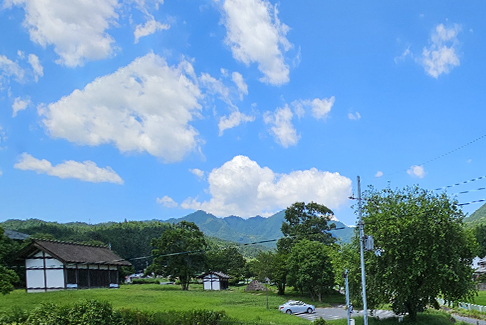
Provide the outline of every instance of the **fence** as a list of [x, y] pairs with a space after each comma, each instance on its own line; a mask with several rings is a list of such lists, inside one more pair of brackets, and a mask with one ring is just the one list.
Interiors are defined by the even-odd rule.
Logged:
[[[459, 308], [462, 308], [468, 310], [474, 310], [478, 311], [482, 313], [486, 313], [486, 306], [478, 305], [469, 303], [459, 302], [458, 305]], [[441, 298], [437, 298], [437, 300], [440, 305], [449, 306], [451, 305], [447, 303], [442, 299]]]

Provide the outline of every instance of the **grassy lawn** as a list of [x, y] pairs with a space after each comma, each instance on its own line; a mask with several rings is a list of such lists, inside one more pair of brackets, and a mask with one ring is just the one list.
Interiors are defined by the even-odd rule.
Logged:
[[[27, 310], [32, 309], [44, 302], [59, 304], [71, 304], [86, 299], [93, 299], [110, 302], [115, 309], [126, 308], [153, 311], [186, 310], [191, 309], [205, 309], [217, 311], [223, 310], [230, 316], [246, 322], [260, 322], [268, 324], [312, 324], [311, 322], [294, 316], [284, 314], [277, 310], [277, 306], [290, 299], [296, 299], [315, 304], [320, 307], [325, 307], [331, 304], [343, 303], [343, 296], [335, 295], [323, 297], [324, 303], [320, 304], [311, 302], [308, 297], [300, 295], [296, 292], [289, 290], [285, 297], [279, 296], [274, 292], [268, 292], [269, 310], [266, 310], [266, 296], [264, 292], [244, 293], [244, 287], [232, 287], [226, 291], [202, 291], [202, 285], [191, 285], [189, 291], [181, 291], [180, 286], [149, 284], [142, 285], [124, 285], [117, 289], [106, 289], [72, 290], [28, 294], [23, 290], [17, 290], [5, 296], [0, 296], [0, 312], [8, 311], [14, 307], [20, 307]], [[430, 311], [419, 315], [417, 325], [438, 325], [451, 323], [447, 314]], [[380, 321], [370, 318], [369, 325], [383, 325], [398, 324], [397, 319], [392, 319]], [[346, 319], [325, 322], [334, 325], [346, 325]], [[363, 324], [363, 318], [356, 318], [356, 324]], [[401, 324], [408, 324], [406, 318]]]
[[[115, 309], [122, 308], [156, 311], [199, 309], [205, 309], [218, 311], [223, 310], [230, 316], [245, 321], [261, 321], [266, 323], [283, 324], [311, 324], [311, 322], [297, 317], [284, 314], [277, 310], [278, 306], [289, 299], [299, 299], [311, 303], [310, 299], [291, 294], [284, 297], [276, 295], [273, 291], [268, 293], [269, 311], [266, 310], [266, 298], [265, 293], [244, 293], [244, 287], [233, 287], [226, 291], [202, 291], [202, 285], [191, 285], [189, 291], [181, 291], [180, 286], [149, 284], [142, 285], [124, 285], [117, 289], [66, 290], [43, 293], [27, 293], [23, 290], [17, 290], [5, 296], [0, 296], [0, 311], [8, 311], [15, 306], [30, 310], [43, 302], [49, 302], [57, 304], [69, 304], [85, 299], [94, 299], [110, 302]], [[333, 296], [330, 302], [337, 301], [342, 298]]]
[[478, 291], [478, 296], [475, 297], [473, 302], [471, 302], [478, 305], [482, 305], [486, 306], [486, 291]]

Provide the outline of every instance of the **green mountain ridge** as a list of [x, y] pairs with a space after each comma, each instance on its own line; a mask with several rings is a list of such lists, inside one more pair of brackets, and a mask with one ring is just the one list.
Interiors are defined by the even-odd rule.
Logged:
[[469, 216], [465, 218], [464, 217], [464, 222], [470, 225], [473, 225], [486, 224], [486, 204], [484, 204], [478, 209]]

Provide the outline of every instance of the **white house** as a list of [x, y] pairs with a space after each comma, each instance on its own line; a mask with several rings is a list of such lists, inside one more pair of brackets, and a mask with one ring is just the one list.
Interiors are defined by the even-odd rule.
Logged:
[[215, 272], [211, 271], [211, 272], [206, 273], [199, 276], [198, 278], [201, 278], [203, 282], [203, 289], [206, 290], [224, 290], [228, 289], [228, 281], [231, 277], [221, 272]]
[[119, 273], [118, 268], [122, 266], [130, 266], [130, 263], [122, 259], [107, 247], [56, 241], [34, 239], [31, 244], [21, 251], [20, 256], [25, 259], [26, 277], [26, 288], [27, 292], [42, 292], [65, 289], [75, 289], [109, 287], [118, 287], [119, 281]]

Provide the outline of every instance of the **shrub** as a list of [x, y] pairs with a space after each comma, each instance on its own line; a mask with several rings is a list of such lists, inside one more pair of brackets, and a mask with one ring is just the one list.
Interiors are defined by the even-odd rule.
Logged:
[[160, 284], [160, 280], [159, 279], [151, 278], [135, 278], [137, 279], [132, 279], [132, 284]]

